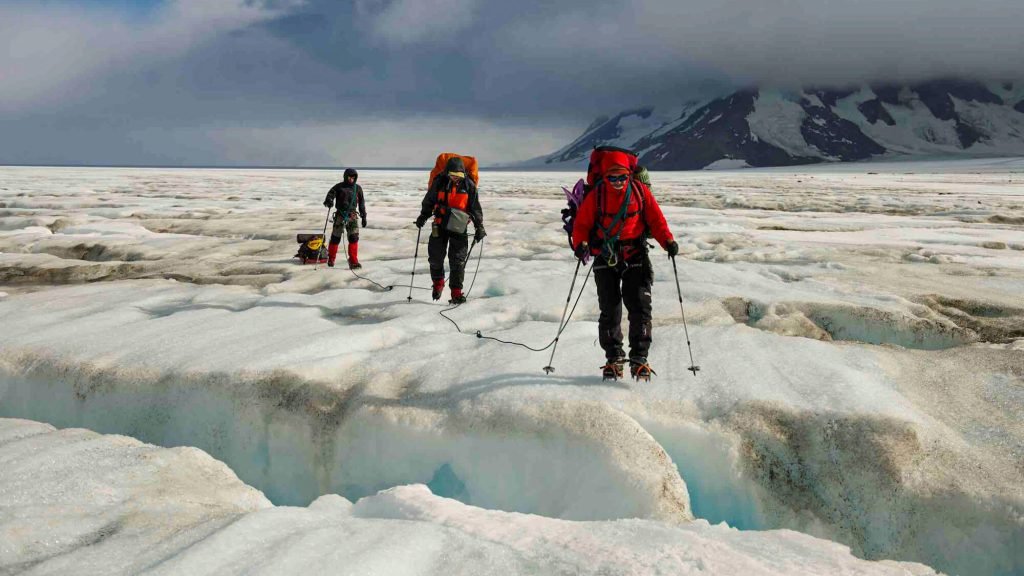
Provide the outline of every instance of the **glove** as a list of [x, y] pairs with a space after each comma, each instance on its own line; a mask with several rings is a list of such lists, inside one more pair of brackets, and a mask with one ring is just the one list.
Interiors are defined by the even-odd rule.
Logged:
[[367, 224], [367, 221], [365, 217], [364, 216], [361, 220], [361, 226], [362, 228], [366, 228]]
[[666, 245], [665, 249], [669, 257], [674, 257], [678, 254], [679, 250], [679, 246], [677, 242], [673, 240]]
[[424, 225], [427, 219], [426, 217], [420, 216], [421, 217], [417, 217], [417, 218], [414, 222], [417, 228], [422, 228]]
[[582, 242], [575, 248], [574, 253], [577, 258], [582, 261], [589, 255], [590, 251], [589, 245], [585, 242]]
[[323, 203], [324, 206], [329, 209], [333, 207], [333, 200], [329, 199], [325, 199]]
[[483, 240], [486, 235], [485, 229], [482, 226], [475, 229], [474, 242], [479, 242]]

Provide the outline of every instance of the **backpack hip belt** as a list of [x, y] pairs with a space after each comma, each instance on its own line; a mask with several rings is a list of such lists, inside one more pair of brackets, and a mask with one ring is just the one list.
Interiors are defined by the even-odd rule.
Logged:
[[647, 254], [648, 248], [646, 234], [637, 238], [619, 241], [610, 249], [607, 244], [602, 246], [601, 258], [594, 263], [595, 268], [611, 268], [622, 266], [629, 268], [642, 267], [644, 263], [643, 255]]

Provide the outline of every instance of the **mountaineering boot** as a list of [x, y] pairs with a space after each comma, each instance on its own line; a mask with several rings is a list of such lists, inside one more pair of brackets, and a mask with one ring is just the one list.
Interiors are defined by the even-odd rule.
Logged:
[[602, 368], [603, 376], [603, 380], [618, 380], [623, 377], [624, 365], [624, 359], [617, 359], [609, 360]]
[[649, 381], [652, 375], [656, 375], [647, 362], [646, 358], [630, 358], [630, 368], [631, 376], [636, 380]]
[[432, 300], [440, 300], [445, 284], [444, 279], [439, 279], [434, 281], [433, 285], [432, 294]]
[[337, 255], [339, 249], [340, 243], [330, 243], [328, 247], [328, 261], [327, 263], [330, 268], [334, 266]]
[[466, 302], [466, 298], [463, 293], [461, 288], [451, 288], [451, 298], [449, 301], [450, 304], [460, 304]]
[[354, 270], [362, 267], [358, 260], [358, 242], [350, 242], [348, 245], [348, 260], [349, 268]]

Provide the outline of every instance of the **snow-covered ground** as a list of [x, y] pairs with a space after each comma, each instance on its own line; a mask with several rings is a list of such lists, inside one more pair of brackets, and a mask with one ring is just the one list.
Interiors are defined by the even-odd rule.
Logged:
[[653, 382], [601, 382], [594, 288], [581, 270], [582, 298], [558, 345], [551, 376], [541, 372], [550, 355], [475, 337], [476, 333], [541, 348], [555, 336], [575, 268], [559, 219], [562, 192], [580, 173], [482, 172], [481, 191], [489, 235], [467, 268], [467, 283], [480, 267], [467, 304], [448, 313], [463, 333], [429, 299], [425, 249], [421, 246], [411, 303], [409, 283], [417, 234], [412, 224], [427, 178], [423, 172], [364, 171], [370, 225], [361, 240], [362, 275], [394, 290], [384, 290], [342, 268], [316, 270], [292, 260], [295, 233], [320, 231], [324, 223], [323, 195], [341, 174], [323, 171], [0, 168], [0, 416], [127, 435], [156, 445], [201, 447], [230, 470], [194, 450], [161, 450], [126, 440], [5, 420], [0, 429], [0, 570], [47, 573], [161, 570], [183, 573], [287, 572], [308, 564], [323, 572], [445, 572], [724, 573], [928, 573], [920, 566], [857, 560], [840, 545], [778, 529], [791, 529], [845, 544], [860, 558], [919, 562], [953, 574], [1014, 574], [1024, 570], [1024, 237], [1024, 160], [999, 160], [654, 174], [654, 187], [685, 256], [677, 261], [698, 375], [691, 374], [671, 263], [655, 250]]

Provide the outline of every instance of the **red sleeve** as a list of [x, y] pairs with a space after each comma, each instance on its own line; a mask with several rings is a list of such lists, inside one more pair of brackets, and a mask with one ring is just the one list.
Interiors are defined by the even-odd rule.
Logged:
[[581, 242], [589, 241], [595, 221], [597, 208], [596, 205], [596, 193], [590, 193], [585, 195], [583, 201], [579, 207], [574, 222], [572, 236], [572, 244], [574, 249], [578, 247]]
[[645, 201], [644, 214], [645, 222], [653, 236], [664, 249], [674, 239], [663, 213], [653, 194], [652, 194], [648, 186], [644, 186], [644, 203]]

